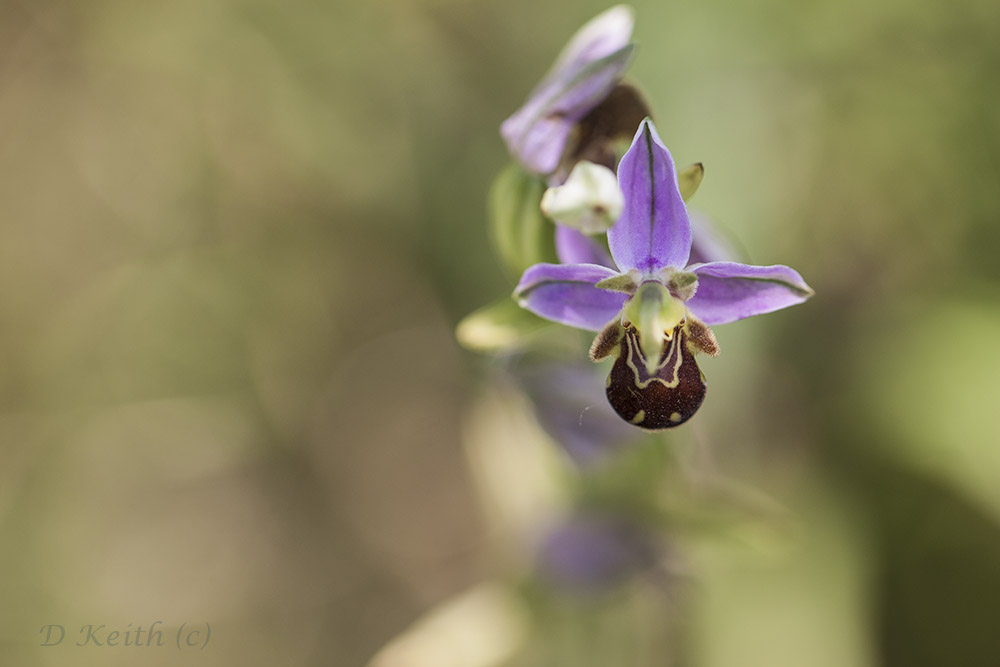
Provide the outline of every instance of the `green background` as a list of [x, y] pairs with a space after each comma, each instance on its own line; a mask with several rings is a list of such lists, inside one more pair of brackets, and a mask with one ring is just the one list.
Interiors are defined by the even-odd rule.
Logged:
[[[595, 3], [392, 0], [373, 2], [219, 0], [36, 2], [11, 0], [0, 8], [0, 660], [11, 665], [360, 665], [429, 606], [503, 571], [464, 452], [486, 362], [457, 348], [452, 329], [464, 314], [512, 289], [488, 244], [485, 213], [488, 184], [507, 159], [496, 128], [518, 106], [576, 28], [607, 6]], [[679, 163], [704, 162], [707, 176], [691, 204], [738, 242], [749, 262], [795, 266], [817, 292], [805, 306], [716, 329], [723, 355], [703, 363], [710, 397], [688, 432], [709, 455], [692, 465], [781, 507], [782, 523], [703, 540], [687, 550], [690, 585], [683, 594], [683, 664], [705, 666], [1000, 665], [1000, 149], [998, 3], [988, 0], [722, 2], [636, 2], [638, 55], [629, 73], [650, 98], [659, 132]], [[68, 647], [83, 624], [148, 624], [212, 623], [213, 642], [201, 653]], [[68, 627], [65, 644], [42, 649], [39, 628], [51, 622]]]

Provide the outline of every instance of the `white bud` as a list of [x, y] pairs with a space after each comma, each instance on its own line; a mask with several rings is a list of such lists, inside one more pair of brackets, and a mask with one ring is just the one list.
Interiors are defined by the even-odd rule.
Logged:
[[587, 234], [598, 234], [606, 232], [618, 219], [624, 206], [624, 199], [615, 174], [606, 167], [585, 161], [580, 161], [574, 167], [563, 185], [546, 189], [541, 201], [541, 209], [544, 214], [560, 223], [577, 229]]

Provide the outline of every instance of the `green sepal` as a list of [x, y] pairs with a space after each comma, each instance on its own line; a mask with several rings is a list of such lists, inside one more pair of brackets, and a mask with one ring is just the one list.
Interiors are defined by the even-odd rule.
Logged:
[[682, 301], [686, 301], [693, 297], [697, 290], [698, 284], [698, 280], [697, 275], [691, 272], [676, 270], [672, 270], [665, 276], [670, 291]]
[[702, 163], [694, 163], [678, 173], [678, 183], [680, 192], [683, 199], [686, 203], [696, 192], [704, 176], [704, 168]]
[[637, 283], [631, 273], [626, 273], [613, 276], [602, 280], [596, 283], [595, 287], [606, 290], [631, 294], [634, 293], [637, 287]]
[[520, 307], [513, 299], [508, 296], [474, 311], [462, 319], [456, 327], [456, 338], [461, 345], [470, 350], [480, 352], [494, 352], [518, 347], [524, 344], [532, 335], [551, 324], [547, 321]]
[[525, 269], [537, 263], [557, 261], [554, 243], [554, 229], [552, 223], [544, 217], [540, 209], [540, 202], [547, 185], [542, 179], [525, 171], [515, 163], [511, 163], [502, 169], [495, 179], [490, 191], [488, 204], [491, 236], [503, 265], [513, 278], [519, 277]]

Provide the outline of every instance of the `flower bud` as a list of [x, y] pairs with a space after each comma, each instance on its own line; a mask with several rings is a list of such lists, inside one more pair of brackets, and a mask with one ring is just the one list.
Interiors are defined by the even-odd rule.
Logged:
[[541, 201], [541, 210], [547, 216], [567, 226], [575, 228], [587, 234], [600, 234], [606, 232], [616, 221], [620, 215], [624, 206], [624, 198], [615, 173], [606, 167], [582, 160], [573, 168], [564, 184], [545, 191]]

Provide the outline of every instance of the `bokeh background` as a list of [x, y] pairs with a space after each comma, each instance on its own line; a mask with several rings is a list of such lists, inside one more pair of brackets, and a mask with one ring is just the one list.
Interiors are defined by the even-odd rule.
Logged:
[[[427, 609], [483, 581], [503, 579], [510, 546], [490, 521], [469, 440], [521, 441], [531, 419], [491, 393], [488, 360], [458, 348], [453, 331], [461, 316], [512, 288], [490, 248], [484, 215], [489, 182], [507, 159], [496, 128], [522, 101], [576, 28], [608, 5], [510, 0], [263, 1], [7, 0], [0, 9], [0, 661], [10, 665], [362, 665]], [[799, 269], [818, 293], [806, 306], [717, 329], [724, 354], [701, 364], [710, 382], [709, 400], [691, 427], [662, 444], [687, 472], [692, 508], [703, 480], [769, 517], [680, 540], [686, 575], [673, 616], [671, 657], [610, 652], [601, 663], [715, 667], [1000, 665], [1000, 115], [1000, 5], [990, 0], [843, 0], [686, 3], [636, 1], [638, 55], [629, 73], [650, 98], [661, 134], [680, 164], [703, 161], [707, 176], [691, 205], [715, 220], [755, 264], [786, 263]], [[73, 648], [85, 623], [123, 630], [154, 622], [212, 624], [206, 650]], [[500, 489], [519, 499], [537, 471], [516, 466]], [[68, 628], [63, 645], [42, 648], [39, 628], [52, 622]]]

